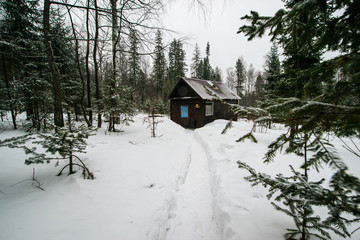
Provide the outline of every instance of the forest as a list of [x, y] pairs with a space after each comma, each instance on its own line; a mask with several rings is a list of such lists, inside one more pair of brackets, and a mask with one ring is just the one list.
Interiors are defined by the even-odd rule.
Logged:
[[[167, 97], [178, 80], [185, 75], [196, 78], [224, 82], [242, 98], [239, 104], [230, 106], [239, 119], [248, 119], [259, 125], [269, 128], [274, 124], [282, 124], [288, 128], [288, 132], [273, 140], [263, 160], [267, 163], [275, 161], [279, 152], [292, 153], [303, 158], [301, 172], [292, 168], [293, 176], [287, 177], [279, 175], [275, 178], [259, 173], [246, 163], [239, 161], [237, 167], [247, 170], [250, 174], [246, 179], [254, 185], [269, 187], [269, 197], [282, 201], [283, 205], [274, 204], [275, 209], [283, 212], [294, 219], [296, 227], [287, 231], [286, 239], [308, 239], [312, 236], [329, 240], [328, 230], [344, 237], [352, 236], [346, 226], [360, 222], [360, 179], [350, 174], [345, 160], [338, 156], [329, 140], [329, 136], [341, 139], [359, 139], [360, 132], [360, 1], [350, 0], [284, 0], [285, 9], [280, 9], [272, 16], [263, 16], [255, 10], [244, 16], [239, 16], [246, 24], [239, 26], [238, 34], [247, 37], [249, 41], [267, 35], [271, 36], [272, 46], [266, 57], [265, 68], [259, 73], [241, 57], [227, 70], [225, 79], [221, 69], [210, 65], [210, 42], [206, 46], [204, 58], [197, 44], [191, 57], [191, 65], [187, 66], [183, 43], [180, 37], [166, 44], [163, 39], [163, 31], [171, 31], [157, 24], [157, 19], [165, 4], [160, 0], [60, 1], [45, 0], [41, 1], [5, 0], [0, 2], [0, 112], [2, 121], [8, 113], [11, 117], [12, 129], [18, 129], [17, 116], [25, 112], [28, 123], [25, 137], [0, 141], [0, 147], [19, 147], [32, 156], [24, 162], [28, 164], [48, 161], [49, 157], [25, 146], [23, 142], [33, 139], [33, 134], [37, 134], [42, 140], [38, 142], [51, 153], [57, 153], [69, 160], [69, 174], [72, 170], [74, 154], [83, 152], [86, 146], [85, 139], [106, 122], [108, 132], [121, 131], [121, 126], [130, 124], [137, 111], [160, 114], [168, 114]], [[311, 182], [308, 172], [316, 172], [324, 166], [334, 170], [328, 188], [322, 187], [325, 181]], [[327, 207], [329, 216], [325, 220], [314, 216], [314, 207]], [[350, 153], [360, 158], [359, 145], [344, 145]], [[258, 141], [251, 131], [243, 136], [239, 136], [239, 142], [247, 140]], [[88, 168], [78, 159], [88, 178], [94, 178]], [[326, 52], [336, 52], [336, 57], [323, 58]], [[81, 127], [75, 126], [74, 121], [87, 123]], [[230, 121], [223, 133], [232, 126]], [[280, 60], [280, 50], [284, 59]]]
[[[226, 70], [226, 79], [222, 79], [222, 70], [217, 67], [213, 68], [210, 64], [210, 45], [208, 41], [203, 58], [197, 43], [191, 61], [191, 66], [186, 66], [186, 57], [181, 38], [164, 43], [162, 35], [166, 31], [156, 19], [165, 5], [159, 0], [143, 1], [115, 1], [105, 2], [89, 1], [82, 3], [78, 1], [70, 2], [45, 1], [43, 6], [39, 1], [14, 1], [1, 1], [1, 63], [2, 69], [1, 80], [1, 117], [6, 111], [11, 111], [13, 126], [16, 130], [16, 115], [21, 112], [26, 112], [28, 118], [36, 129], [46, 128], [46, 123], [51, 117], [56, 126], [64, 126], [64, 109], [70, 109], [76, 115], [76, 121], [80, 118], [85, 120], [88, 126], [100, 127], [105, 119], [109, 123], [108, 130], [115, 131], [115, 123], [126, 123], [136, 109], [143, 110], [149, 109], [149, 105], [156, 104], [160, 112], [166, 112], [168, 107], [167, 99], [168, 95], [178, 80], [186, 75], [196, 78], [218, 81], [226, 81], [229, 87], [242, 96], [244, 105], [256, 105], [255, 101], [261, 98], [263, 78], [261, 72], [256, 72], [252, 65], [246, 70], [244, 59], [239, 58], [234, 67]], [[114, 116], [122, 115], [116, 121]]]

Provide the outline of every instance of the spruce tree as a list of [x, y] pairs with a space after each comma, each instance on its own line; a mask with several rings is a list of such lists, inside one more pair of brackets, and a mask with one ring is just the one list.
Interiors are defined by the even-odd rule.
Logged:
[[1, 72], [0, 77], [3, 82], [3, 92], [6, 97], [6, 104], [11, 113], [14, 128], [17, 129], [16, 120], [16, 114], [18, 110], [22, 111], [26, 110], [28, 119], [33, 118], [33, 108], [31, 100], [32, 95], [30, 87], [41, 77], [36, 68], [41, 69], [45, 66], [40, 67], [42, 58], [41, 54], [43, 51], [41, 40], [39, 24], [40, 20], [40, 12], [37, 10], [36, 3], [23, 1], [9, 1], [2, 1], [0, 4], [0, 10], [1, 14], [0, 21], [0, 50]]
[[128, 60], [129, 62], [129, 86], [135, 89], [137, 88], [138, 79], [140, 71], [140, 65], [139, 46], [139, 42], [136, 29], [130, 29], [129, 42], [130, 40], [130, 48], [129, 50], [130, 52]]
[[242, 58], [238, 58], [235, 65], [236, 83], [236, 91], [238, 96], [243, 97], [243, 91], [245, 90], [246, 72], [244, 60]]
[[206, 54], [203, 61], [203, 72], [202, 79], [209, 80], [213, 80], [212, 72], [212, 68], [210, 64], [210, 46], [209, 42], [207, 42], [205, 54]]
[[276, 43], [273, 43], [270, 52], [266, 55], [265, 66], [265, 81], [264, 88], [268, 96], [273, 95], [280, 95], [280, 91], [276, 91], [277, 89], [279, 81], [281, 70], [280, 62], [279, 58], [278, 47]]
[[158, 30], [156, 34], [155, 44], [155, 48], [154, 50], [155, 54], [153, 66], [153, 72], [152, 74], [156, 85], [156, 89], [158, 97], [164, 99], [168, 96], [165, 95], [165, 90], [166, 70], [166, 61], [164, 51], [164, 47], [162, 41], [162, 34], [160, 30]]
[[191, 77], [197, 78], [201, 78], [202, 74], [201, 57], [201, 55], [199, 47], [197, 43], [196, 44], [194, 50], [194, 52], [191, 65]]
[[169, 61], [168, 70], [168, 78], [170, 82], [171, 88], [172, 89], [175, 84], [180, 78], [185, 76], [186, 69], [186, 65], [185, 52], [183, 49], [182, 41], [175, 39], [171, 42], [168, 54]]
[[129, 125], [133, 121], [133, 117], [136, 112], [136, 104], [134, 98], [135, 93], [133, 88], [120, 83], [115, 81], [112, 76], [112, 66], [109, 64], [107, 64], [105, 70], [104, 97], [100, 100], [103, 106], [105, 119], [108, 119], [109, 122], [108, 129], [109, 132], [114, 132], [121, 131], [121, 129], [116, 129], [116, 123], [121, 127], [125, 125]]
[[[290, 127], [290, 131], [277, 139], [271, 144], [265, 158], [266, 162], [275, 160], [276, 153], [282, 150], [287, 153], [294, 153], [303, 158], [302, 173], [293, 169], [293, 176], [287, 179], [279, 174], [275, 182], [268, 178], [263, 178], [264, 174], [258, 174], [250, 167], [239, 162], [239, 166], [248, 170], [252, 175], [247, 179], [255, 183], [260, 183], [269, 186], [270, 198], [276, 191], [279, 195], [275, 199], [283, 202], [286, 208], [281, 207], [275, 204], [275, 208], [291, 216], [294, 220], [296, 228], [288, 230], [287, 237], [304, 240], [314, 235], [322, 239], [330, 239], [329, 229], [342, 237], [348, 237], [352, 234], [347, 230], [348, 225], [359, 221], [360, 214], [358, 210], [359, 196], [359, 179], [349, 174], [348, 168], [326, 137], [329, 134], [334, 134], [338, 137], [352, 136], [357, 138], [360, 128], [359, 120], [360, 114], [359, 101], [360, 97], [359, 80], [359, 32], [356, 25], [360, 24], [360, 19], [356, 17], [356, 12], [359, 8], [359, 3], [355, 1], [319, 1], [287, 0], [284, 8], [271, 17], [260, 16], [256, 11], [242, 18], [251, 21], [250, 25], [244, 25], [239, 29], [239, 33], [243, 33], [251, 39], [262, 36], [268, 28], [273, 41], [283, 48], [285, 58], [282, 64], [284, 68], [283, 73], [274, 72], [273, 84], [268, 86], [267, 96], [268, 100], [261, 110], [240, 108], [236, 111], [259, 117], [257, 121], [265, 123], [270, 121], [284, 124]], [[309, 182], [308, 173], [313, 166], [315, 170], [324, 165], [328, 166], [334, 171], [328, 189], [323, 189], [322, 182]], [[329, 60], [321, 60], [321, 54], [327, 50], [336, 50], [340, 52], [339, 56]], [[329, 211], [326, 218], [319, 218], [313, 210], [315, 206], [327, 207]], [[288, 187], [284, 186], [305, 186], [302, 188]], [[240, 139], [253, 136], [249, 134]], [[271, 93], [273, 97], [268, 98]]]
[[262, 101], [264, 97], [264, 81], [263, 77], [261, 73], [257, 73], [257, 75], [254, 87], [255, 89], [255, 97], [256, 101]]
[[222, 72], [220, 68], [219, 67], [215, 67], [213, 75], [213, 80], [217, 82], [222, 82]]

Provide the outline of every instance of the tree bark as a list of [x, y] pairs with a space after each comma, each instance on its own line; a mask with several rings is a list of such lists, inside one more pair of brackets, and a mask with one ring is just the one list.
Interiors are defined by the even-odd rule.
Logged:
[[91, 107], [92, 107], [91, 100], [91, 89], [90, 72], [89, 63], [90, 45], [90, 38], [89, 19], [89, 14], [90, 0], [88, 0], [87, 3], [86, 20], [87, 41], [86, 52], [86, 68], [87, 96], [87, 106], [89, 110], [88, 112], [89, 116], [89, 120], [90, 126], [92, 126], [93, 116], [92, 110]]
[[52, 78], [53, 89], [54, 95], [54, 122], [55, 126], [59, 127], [63, 127], [64, 123], [62, 105], [62, 93], [60, 81], [60, 75], [57, 68], [54, 58], [53, 49], [52, 51], [51, 41], [49, 37], [50, 27], [50, 0], [44, 0], [43, 24], [44, 38], [44, 43], [46, 47], [48, 63], [50, 71]]
[[97, 57], [98, 40], [99, 34], [99, 20], [98, 16], [99, 16], [97, 8], [97, 0], [94, 0], [95, 16], [95, 35], [93, 51], [94, 70], [94, 74], [95, 86], [96, 96], [98, 112], [98, 122], [97, 127], [100, 128], [101, 128], [102, 123], [101, 112], [101, 106], [100, 102], [101, 98], [99, 86], [99, 75]]
[[[84, 77], [82, 72], [81, 67], [79, 52], [79, 41], [78, 41], [76, 32], [72, 17], [70, 10], [70, 9], [67, 5], [67, 9], [69, 16], [70, 20], [73, 34], [75, 41], [75, 53], [77, 64], [77, 66], [82, 85], [82, 89], [80, 103], [81, 111], [83, 115], [84, 119], [88, 126], [90, 126], [91, 125], [86, 115], [85, 106], [84, 108], [85, 89], [85, 82]], [[78, 119], [75, 120], [78, 121]]]
[[5, 81], [7, 93], [9, 102], [9, 105], [10, 109], [12, 118], [13, 126], [14, 129], [17, 129], [16, 118], [16, 117], [12, 100], [10, 89], [10, 85], [6, 69], [5, 60], [4, 54], [3, 56], [2, 54], [2, 59], [3, 73]]
[[[118, 38], [117, 34], [118, 34], [117, 13], [117, 1], [119, 0], [110, 0], [112, 16], [112, 76], [110, 82], [110, 94], [111, 96], [115, 95], [116, 82], [117, 74], [117, 54], [116, 47], [118, 42]], [[114, 131], [115, 119], [116, 118], [115, 113], [111, 110], [110, 109], [109, 120], [109, 126], [108, 130], [110, 131]], [[114, 107], [115, 103], [111, 98], [111, 108]]]

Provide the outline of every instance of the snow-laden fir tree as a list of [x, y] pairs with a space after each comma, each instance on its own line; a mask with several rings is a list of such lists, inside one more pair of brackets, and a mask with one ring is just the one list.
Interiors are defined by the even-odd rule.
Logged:
[[191, 66], [191, 77], [197, 78], [201, 78], [202, 76], [202, 67], [200, 63], [201, 61], [201, 55], [199, 47], [197, 43], [196, 44], [194, 50], [193, 56], [192, 58], [192, 62], [190, 68]]
[[[82, 160], [75, 154], [80, 153], [86, 153], [85, 150], [87, 146], [86, 140], [92, 133], [93, 129], [83, 125], [77, 127], [71, 120], [71, 109], [69, 106], [68, 111], [68, 122], [66, 126], [62, 128], [57, 128], [56, 132], [52, 134], [38, 134], [38, 137], [43, 140], [38, 141], [34, 141], [33, 143], [40, 144], [45, 150], [53, 155], [57, 154], [63, 159], [68, 159], [68, 163], [61, 169], [58, 175], [61, 175], [64, 169], [69, 168], [68, 175], [76, 173], [75, 166], [79, 167], [82, 171], [83, 177], [89, 179], [94, 179], [94, 175], [90, 172], [88, 168]], [[51, 158], [44, 155], [35, 155], [35, 157], [31, 157], [25, 161], [26, 164], [39, 163], [46, 161], [51, 160]], [[53, 159], [57, 159], [60, 157], [56, 157]]]
[[[80, 153], [86, 153], [85, 149], [87, 146], [86, 140], [92, 135], [94, 130], [83, 125], [77, 126], [71, 121], [70, 105], [68, 111], [68, 121], [65, 127], [60, 128], [53, 125], [49, 126], [49, 129], [52, 128], [52, 132], [31, 132], [31, 131], [24, 135], [7, 139], [0, 141], [0, 147], [18, 148], [23, 149], [26, 154], [31, 156], [25, 160], [25, 164], [30, 165], [30, 164], [49, 163], [52, 161], [56, 160], [59, 166], [59, 161], [64, 160], [69, 162], [63, 166], [58, 175], [61, 175], [66, 168], [70, 169], [67, 173], [72, 174], [76, 173], [75, 167], [79, 167], [82, 171], [83, 177], [89, 179], [95, 179], [93, 174], [77, 154]], [[41, 153], [34, 145], [38, 144], [46, 153]], [[29, 143], [31, 143], [32, 147], [28, 147]], [[47, 153], [51, 153], [50, 157]]]
[[167, 77], [168, 77], [166, 89], [166, 96], [169, 96], [168, 95], [175, 85], [180, 78], [185, 76], [186, 68], [187, 67], [186, 63], [185, 52], [183, 49], [183, 45], [180, 39], [174, 39], [170, 44], [168, 54], [168, 71]]
[[209, 80], [213, 80], [213, 73], [212, 75], [213, 70], [210, 64], [210, 45], [208, 41], [207, 43], [205, 52], [205, 56], [203, 60], [203, 64], [202, 79]]
[[238, 96], [243, 97], [243, 93], [245, 89], [246, 73], [245, 64], [243, 59], [242, 58], [238, 58], [235, 65], [236, 83], [236, 92]]
[[166, 61], [164, 51], [164, 47], [162, 41], [162, 34], [160, 30], [158, 30], [156, 34], [155, 43], [155, 48], [154, 50], [155, 54], [153, 66], [153, 74], [152, 72], [153, 79], [156, 85], [157, 96], [164, 99], [167, 97], [165, 94], [166, 69]]
[[[273, 41], [283, 48], [285, 58], [283, 62], [284, 72], [273, 75], [276, 82], [268, 89], [265, 103], [261, 109], [237, 107], [235, 111], [245, 116], [258, 117], [257, 122], [262, 123], [272, 122], [285, 124], [290, 130], [270, 144], [264, 161], [274, 161], [277, 152], [293, 153], [303, 158], [302, 172], [293, 170], [293, 176], [285, 177], [280, 175], [272, 182], [241, 162], [239, 166], [248, 170], [252, 174], [247, 180], [269, 186], [270, 196], [280, 201], [283, 205], [273, 205], [279, 210], [286, 213], [293, 218], [296, 228], [287, 230], [286, 238], [291, 239], [308, 239], [316, 234], [319, 238], [330, 239], [329, 230], [343, 237], [350, 237], [348, 226], [360, 221], [359, 200], [359, 179], [350, 174], [344, 161], [339, 157], [326, 136], [331, 135], [338, 137], [359, 137], [360, 127], [360, 70], [360, 47], [358, 27], [360, 20], [357, 16], [360, 6], [358, 1], [328, 1], [286, 0], [284, 9], [280, 9], [273, 17], [264, 17], [253, 11], [242, 19], [249, 20], [250, 24], [242, 26], [239, 30], [251, 39], [262, 36], [268, 28]], [[328, 189], [323, 186], [323, 181], [310, 182], [308, 178], [309, 170], [313, 175], [320, 166], [327, 166], [334, 170]], [[325, 50], [336, 50], [340, 55], [330, 60], [321, 60], [321, 56]], [[313, 210], [316, 205], [328, 208], [328, 215], [321, 219]], [[241, 139], [255, 137], [250, 133]], [[289, 188], [283, 186], [294, 186]]]

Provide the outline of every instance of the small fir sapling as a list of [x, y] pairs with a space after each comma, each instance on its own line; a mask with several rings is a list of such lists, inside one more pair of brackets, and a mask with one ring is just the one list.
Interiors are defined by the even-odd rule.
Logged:
[[[52, 160], [68, 159], [69, 163], [62, 168], [58, 175], [61, 175], [65, 168], [69, 167], [69, 174], [75, 173], [74, 166], [80, 167], [83, 171], [84, 178], [90, 179], [94, 179], [93, 173], [89, 171], [85, 164], [75, 153], [84, 153], [87, 145], [86, 140], [93, 133], [93, 129], [87, 127], [83, 125], [77, 127], [71, 121], [70, 113], [68, 113], [68, 122], [66, 126], [61, 128], [57, 127], [55, 132], [50, 134], [49, 133], [31, 132], [25, 135], [11, 138], [0, 141], [0, 147], [19, 148], [23, 149], [26, 154], [33, 155], [25, 160], [25, 164], [29, 165], [47, 162], [48, 163]], [[36, 147], [27, 147], [28, 142], [29, 143], [41, 145], [45, 149], [45, 153], [39, 153]], [[53, 155], [58, 154], [59, 156], [50, 157], [45, 154], [50, 153]]]
[[[34, 143], [40, 143], [46, 150], [46, 152], [50, 152], [52, 154], [58, 154], [64, 159], [68, 158], [69, 163], [62, 168], [58, 175], [61, 175], [64, 169], [68, 167], [69, 169], [69, 174], [75, 173], [74, 166], [78, 166], [83, 170], [83, 174], [84, 178], [90, 179], [94, 179], [94, 175], [89, 170], [81, 159], [73, 153], [84, 153], [87, 145], [86, 140], [92, 133], [93, 129], [90, 128], [83, 125], [76, 127], [74, 123], [71, 120], [71, 110], [69, 106], [68, 111], [68, 122], [66, 127], [62, 128], [58, 128], [55, 134], [47, 135], [39, 135], [44, 140], [40, 141]], [[79, 163], [74, 162], [75, 158]]]

